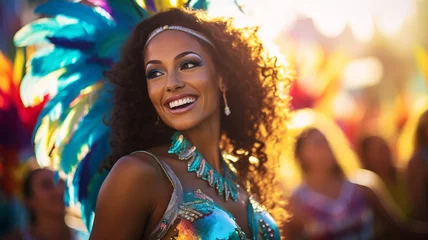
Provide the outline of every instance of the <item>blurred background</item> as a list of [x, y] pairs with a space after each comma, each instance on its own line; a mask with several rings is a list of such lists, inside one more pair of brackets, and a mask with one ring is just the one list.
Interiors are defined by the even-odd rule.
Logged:
[[[314, 126], [323, 130], [345, 172], [352, 172], [363, 167], [359, 154], [361, 139], [366, 136], [378, 136], [385, 140], [391, 151], [394, 166], [400, 174], [405, 174], [405, 170], [414, 150], [414, 136], [420, 115], [428, 106], [428, 30], [428, 0], [281, 0], [211, 0], [207, 10], [211, 15], [233, 17], [239, 26], [260, 26], [260, 35], [271, 50], [280, 57], [281, 61], [296, 71], [296, 80], [289, 86], [292, 114], [289, 124], [282, 126], [290, 128], [282, 143], [281, 166], [279, 170], [284, 181], [285, 191], [290, 192], [301, 183], [301, 172], [295, 161], [292, 149], [294, 139], [305, 127]], [[26, 70], [25, 62], [34, 50], [30, 48], [15, 48], [13, 42], [14, 34], [26, 24], [41, 17], [32, 12], [37, 5], [48, 1], [38, 0], [0, 0], [0, 178], [1, 182], [0, 201], [0, 235], [12, 228], [26, 223], [25, 213], [19, 200], [21, 196], [19, 187], [26, 172], [39, 166], [35, 160], [31, 137], [38, 116], [47, 98], [33, 99], [32, 107], [24, 106], [20, 94], [20, 82]], [[83, 228], [78, 223], [75, 228]], [[135, 0], [141, 5], [144, 1]]]

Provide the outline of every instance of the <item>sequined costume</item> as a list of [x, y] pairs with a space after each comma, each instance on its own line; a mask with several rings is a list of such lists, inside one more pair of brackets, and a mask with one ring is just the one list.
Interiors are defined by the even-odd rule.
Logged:
[[362, 192], [359, 192], [355, 184], [345, 181], [342, 187], [340, 195], [337, 199], [331, 199], [313, 191], [308, 185], [304, 184], [300, 185], [296, 190], [294, 194], [297, 198], [302, 209], [304, 220], [304, 232], [300, 239], [323, 240], [370, 239], [374, 238], [373, 225], [373, 214], [371, 209], [367, 204]]
[[151, 234], [149, 239], [161, 239], [166, 235], [170, 235], [170, 231], [174, 232], [172, 239], [227, 239], [231, 240], [252, 239], [271, 239], [276, 240], [280, 239], [279, 231], [275, 222], [263, 206], [251, 197], [249, 199], [247, 212], [248, 214], [248, 226], [250, 227], [252, 238], [248, 238], [237, 223], [232, 215], [216, 203], [199, 189], [192, 191], [184, 191], [180, 181], [170, 167], [164, 162], [149, 152], [139, 151], [152, 156], [159, 164], [169, 179], [174, 189], [170, 201], [161, 221], [157, 225]]

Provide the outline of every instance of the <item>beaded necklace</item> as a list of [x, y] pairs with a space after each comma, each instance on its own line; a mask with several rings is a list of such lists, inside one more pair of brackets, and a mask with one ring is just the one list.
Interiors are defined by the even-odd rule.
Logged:
[[195, 172], [198, 177], [208, 182], [209, 186], [215, 188], [220, 197], [224, 197], [226, 202], [231, 197], [236, 203], [238, 194], [237, 190], [237, 186], [235, 183], [236, 177], [231, 171], [223, 161], [224, 172], [224, 176], [217, 172], [203, 157], [196, 149], [196, 147], [191, 145], [189, 141], [179, 132], [173, 134], [171, 147], [169, 148], [168, 153], [172, 154], [176, 154], [180, 160], [184, 161], [188, 161], [188, 172]]

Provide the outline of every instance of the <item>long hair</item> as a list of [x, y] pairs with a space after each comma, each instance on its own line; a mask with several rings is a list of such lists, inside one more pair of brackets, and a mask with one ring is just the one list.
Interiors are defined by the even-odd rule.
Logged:
[[[303, 157], [302, 155], [304, 148], [305, 141], [306, 141], [308, 137], [315, 133], [319, 133], [325, 136], [319, 129], [315, 128], [308, 128], [304, 130], [303, 130], [301, 134], [297, 137], [295, 144], [294, 152], [294, 156], [300, 166], [302, 170], [302, 172], [306, 173], [310, 170], [309, 169], [304, 163]], [[343, 170], [340, 166], [337, 161], [337, 159], [335, 159], [335, 164], [333, 169], [333, 173], [338, 176], [340, 177], [344, 177], [345, 175]], [[326, 141], [328, 141], [327, 138]]]
[[[286, 76], [287, 69], [278, 63], [277, 58], [269, 55], [262, 42], [257, 36], [258, 28], [235, 28], [231, 19], [217, 18], [210, 18], [204, 12], [173, 9], [165, 12], [159, 13], [137, 25], [131, 37], [124, 46], [121, 59], [106, 75], [114, 86], [114, 105], [110, 123], [112, 130], [110, 141], [112, 152], [106, 161], [106, 165], [110, 167], [121, 157], [137, 150], [146, 149], [156, 146], [170, 144], [170, 138], [174, 130], [162, 124], [157, 124], [157, 114], [149, 98], [145, 76], [143, 56], [144, 47], [150, 33], [157, 28], [166, 25], [179, 25], [200, 32], [215, 45], [215, 50], [207, 46], [213, 58], [216, 70], [224, 80], [228, 88], [228, 103], [233, 114], [228, 117], [221, 115], [221, 136], [220, 149], [234, 156], [238, 160], [231, 163], [236, 170], [240, 180], [246, 184], [268, 209], [272, 209], [278, 201], [271, 196], [276, 177], [277, 158], [268, 159], [266, 148], [266, 143], [276, 143], [284, 135], [279, 135], [280, 129], [285, 129], [285, 124], [288, 117], [288, 97], [282, 97], [291, 79]], [[206, 42], [200, 41], [205, 46]], [[221, 103], [222, 109], [225, 103]]]
[[415, 152], [420, 152], [424, 147], [427, 148], [428, 146], [428, 110], [427, 110], [420, 116], [418, 124], [416, 130], [415, 138], [414, 142], [415, 146], [414, 149]]
[[[378, 140], [383, 142], [383, 143], [387, 145], [387, 143], [382, 137], [373, 135], [369, 135], [360, 139], [358, 149], [358, 153], [360, 161], [363, 167], [368, 170], [372, 171], [376, 170], [372, 168], [370, 161], [368, 158], [368, 153], [370, 145], [372, 145], [374, 141]], [[397, 181], [397, 170], [391, 161], [392, 166], [383, 166], [386, 167], [391, 167], [387, 170], [389, 170], [389, 176], [395, 181]]]

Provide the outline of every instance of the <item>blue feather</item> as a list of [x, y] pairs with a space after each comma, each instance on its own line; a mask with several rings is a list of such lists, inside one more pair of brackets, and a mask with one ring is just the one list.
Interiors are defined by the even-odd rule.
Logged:
[[107, 126], [103, 124], [103, 115], [106, 111], [106, 107], [109, 107], [103, 102], [96, 102], [94, 106], [90, 110], [87, 115], [83, 118], [77, 127], [79, 130], [74, 133], [70, 140], [68, 144], [64, 146], [63, 153], [63, 157], [60, 164], [62, 169], [65, 173], [69, 173], [74, 165], [78, 164], [78, 154], [81, 150], [84, 145], [85, 145], [90, 149], [94, 143], [100, 140], [104, 133], [108, 130]]
[[46, 3], [39, 6], [35, 9], [35, 13], [40, 14], [46, 15], [53, 16], [63, 15], [87, 23], [87, 24], [100, 32], [106, 28], [114, 27], [115, 23], [108, 12], [99, 7], [93, 8], [87, 5], [76, 2], [70, 2], [60, 0], [56, 1], [51, 1]]
[[206, 10], [208, 8], [209, 4], [210, 3], [206, 0], [189, 0], [187, 4], [189, 8], [193, 9], [197, 9]]
[[[59, 104], [63, 110], [68, 109], [72, 101], [76, 99], [79, 95], [82, 89], [92, 85], [101, 80], [100, 77], [104, 68], [94, 65], [87, 65], [87, 68], [85, 68], [79, 65], [80, 66], [73, 66], [81, 69], [74, 71], [70, 71], [64, 74], [59, 78], [58, 89], [58, 93], [46, 104], [41, 113], [40, 116], [44, 116], [49, 114], [56, 109]], [[36, 124], [36, 128], [38, 128], [40, 121]], [[63, 120], [67, 115], [62, 115]], [[83, 78], [86, 81], [82, 81]]]
[[81, 61], [85, 61], [89, 56], [81, 51], [77, 50], [58, 48], [45, 48], [36, 52], [30, 61], [32, 66], [31, 70], [34, 75], [40, 75], [44, 76], [56, 70]]
[[32, 45], [44, 43], [47, 43], [48, 41], [46, 37], [51, 36], [54, 32], [64, 26], [60, 24], [53, 18], [42, 18], [31, 23], [25, 26], [16, 33], [14, 37], [14, 42], [17, 47], [20, 47]]

